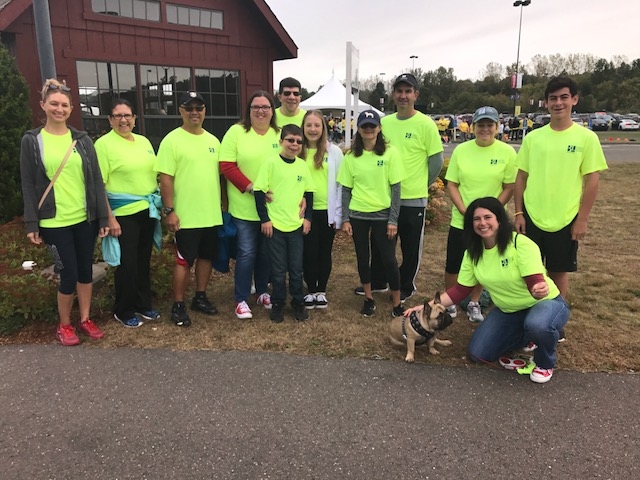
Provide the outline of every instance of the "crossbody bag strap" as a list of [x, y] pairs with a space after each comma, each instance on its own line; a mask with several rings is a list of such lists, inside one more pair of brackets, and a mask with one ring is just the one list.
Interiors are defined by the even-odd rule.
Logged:
[[54, 184], [57, 179], [70, 156], [78, 140], [73, 140], [73, 141], [66, 153], [61, 163], [43, 194], [38, 204], [38, 210], [40, 209], [45, 199], [53, 187]]

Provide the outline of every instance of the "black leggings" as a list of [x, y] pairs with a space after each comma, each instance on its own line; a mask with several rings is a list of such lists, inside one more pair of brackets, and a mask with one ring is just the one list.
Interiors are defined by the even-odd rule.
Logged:
[[40, 234], [52, 254], [55, 266], [55, 270], [60, 276], [59, 292], [66, 295], [74, 294], [77, 283], [87, 284], [92, 283], [92, 274], [93, 256], [98, 230], [97, 222], [89, 222], [85, 221], [78, 224], [66, 227], [52, 228], [46, 228], [40, 227]]
[[332, 269], [332, 249], [335, 232], [334, 228], [328, 224], [328, 219], [327, 210], [314, 210], [312, 214], [312, 226], [310, 232], [303, 237], [304, 241], [304, 254], [303, 263], [304, 279], [307, 285], [309, 293], [326, 292], [328, 280]]
[[400, 275], [395, 252], [395, 239], [389, 239], [387, 235], [387, 226], [388, 224], [386, 220], [364, 220], [352, 218], [350, 220], [352, 227], [354, 245], [355, 247], [359, 274], [361, 283], [364, 284], [371, 283], [370, 252], [370, 242], [369, 235], [374, 238], [379, 252], [389, 285], [390, 290], [400, 290]]

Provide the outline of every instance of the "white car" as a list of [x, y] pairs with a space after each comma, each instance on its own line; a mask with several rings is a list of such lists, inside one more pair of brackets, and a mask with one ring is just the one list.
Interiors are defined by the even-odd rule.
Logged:
[[633, 120], [629, 119], [622, 119], [617, 127], [621, 130], [639, 130], [640, 128], [640, 124]]

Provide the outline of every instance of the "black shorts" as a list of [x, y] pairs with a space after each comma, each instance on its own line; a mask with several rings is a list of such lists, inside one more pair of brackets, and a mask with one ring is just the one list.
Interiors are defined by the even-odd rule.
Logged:
[[575, 218], [567, 226], [556, 232], [549, 232], [542, 230], [535, 225], [525, 210], [524, 215], [526, 223], [526, 235], [536, 243], [540, 249], [543, 262], [548, 272], [573, 272], [577, 271], [577, 259], [578, 241], [572, 240], [572, 236], [571, 231]]
[[450, 226], [447, 242], [447, 250], [445, 272], [451, 274], [457, 274], [459, 273], [465, 250], [463, 230], [452, 226]]
[[203, 228], [181, 229], [175, 233], [175, 240], [177, 252], [177, 260], [179, 264], [191, 267], [196, 258], [208, 260], [215, 259], [217, 251], [217, 227], [205, 227]]

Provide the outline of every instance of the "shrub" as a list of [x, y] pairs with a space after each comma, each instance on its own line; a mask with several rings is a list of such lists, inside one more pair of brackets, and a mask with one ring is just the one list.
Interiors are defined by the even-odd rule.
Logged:
[[7, 221], [22, 213], [22, 200], [20, 180], [19, 154], [22, 135], [31, 125], [31, 112], [29, 108], [29, 100], [27, 83], [18, 70], [13, 59], [4, 45], [0, 42], [0, 77], [2, 81], [2, 89], [0, 89], [0, 173], [0, 200], [0, 222]]

